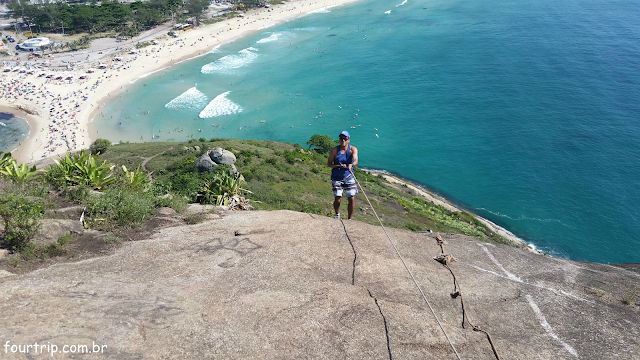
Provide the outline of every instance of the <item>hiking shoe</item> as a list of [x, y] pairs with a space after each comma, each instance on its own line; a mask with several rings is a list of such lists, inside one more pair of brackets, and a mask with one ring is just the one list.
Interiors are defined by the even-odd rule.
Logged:
[[340, 214], [338, 213], [339, 214], [334, 214], [333, 218], [336, 219], [340, 219]]

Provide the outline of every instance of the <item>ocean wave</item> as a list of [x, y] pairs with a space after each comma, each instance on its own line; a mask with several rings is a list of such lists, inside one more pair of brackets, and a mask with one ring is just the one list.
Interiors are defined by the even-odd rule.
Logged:
[[205, 74], [220, 73], [228, 73], [232, 70], [242, 67], [252, 62], [257, 58], [258, 54], [256, 52], [259, 50], [252, 47], [241, 50], [236, 54], [227, 55], [211, 63], [204, 65], [201, 69], [201, 73]]
[[391, 12], [391, 10], [389, 10], [384, 13], [386, 14], [390, 14]]
[[256, 43], [266, 43], [276, 41], [279, 39], [282, 34], [283, 33], [273, 33], [268, 37], [264, 38], [257, 41]]
[[163, 107], [170, 109], [177, 109], [184, 110], [182, 109], [197, 110], [202, 108], [207, 104], [208, 99], [205, 95], [196, 89], [196, 87], [192, 87], [180, 95], [169, 102]]
[[292, 31], [316, 31], [325, 30], [325, 28], [313, 27], [310, 27], [306, 28], [294, 28], [290, 30]]
[[332, 12], [326, 7], [324, 7], [322, 8], [308, 12], [308, 14], [321, 13], [328, 13]]
[[225, 97], [231, 92], [228, 91], [217, 96], [200, 112], [199, 117], [202, 118], [210, 118], [225, 115], [229, 115], [237, 113], [242, 112], [242, 108], [238, 105], [234, 103], [230, 100]]
[[405, 0], [400, 4], [396, 5], [396, 7], [402, 6], [402, 5], [406, 4], [407, 0]]
[[221, 52], [219, 48], [220, 48], [221, 44], [219, 44], [215, 46], [206, 54], [220, 53]]

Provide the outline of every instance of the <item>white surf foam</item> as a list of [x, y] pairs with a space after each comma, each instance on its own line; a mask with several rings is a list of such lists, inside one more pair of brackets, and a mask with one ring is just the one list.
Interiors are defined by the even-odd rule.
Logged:
[[391, 10], [389, 10], [384, 13], [386, 14], [390, 14], [391, 12]]
[[219, 49], [221, 45], [219, 44], [215, 46], [206, 54], [220, 53], [221, 51]]
[[280, 33], [272, 33], [269, 37], [258, 40], [257, 43], [267, 43], [271, 42], [276, 41], [279, 39], [282, 34]]
[[400, 4], [396, 5], [396, 7], [402, 6], [402, 5], [406, 4], [407, 0], [405, 0]]
[[199, 117], [202, 118], [210, 118], [218, 116], [235, 114], [236, 113], [242, 112], [242, 108], [238, 105], [234, 103], [230, 100], [225, 97], [231, 92], [228, 91], [217, 96], [200, 112]]
[[228, 73], [233, 70], [244, 66], [252, 62], [257, 58], [258, 54], [256, 52], [259, 50], [251, 47], [239, 51], [237, 54], [227, 55], [211, 63], [204, 65], [201, 69], [201, 73], [205, 74], [220, 73]]
[[327, 7], [323, 7], [325, 8], [322, 8], [308, 12], [308, 14], [321, 13], [329, 13], [331, 12]]
[[190, 110], [197, 110], [202, 108], [207, 104], [208, 98], [202, 93], [195, 88], [197, 87], [192, 87], [165, 105], [165, 108], [171, 109]]

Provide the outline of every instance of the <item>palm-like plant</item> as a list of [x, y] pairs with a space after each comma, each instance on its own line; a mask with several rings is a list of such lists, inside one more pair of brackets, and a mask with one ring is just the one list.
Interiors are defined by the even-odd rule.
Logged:
[[0, 167], [3, 167], [11, 162], [11, 153], [4, 153], [4, 155], [2, 155], [3, 153], [4, 152], [0, 151]]
[[[11, 180], [19, 184], [23, 184], [29, 180], [33, 176], [39, 172], [34, 165], [30, 169], [26, 163], [24, 163], [20, 166], [18, 166], [16, 160], [14, 160], [6, 163], [0, 168], [0, 173], [4, 175]], [[1, 159], [5, 161], [6, 155]]]
[[140, 166], [134, 171], [129, 172], [126, 166], [122, 165], [122, 169], [123, 169], [127, 185], [132, 189], [142, 189], [143, 191], [147, 191], [151, 182], [150, 177], [152, 172], [145, 174], [142, 172]]
[[215, 173], [213, 179], [205, 182], [204, 186], [201, 190], [202, 193], [198, 195], [204, 203], [212, 203], [218, 206], [220, 205], [227, 206], [230, 198], [238, 197], [240, 193], [250, 192], [248, 190], [241, 188], [243, 179], [239, 173], [233, 175], [227, 172]]
[[56, 164], [48, 171], [60, 171], [67, 182], [73, 185], [82, 184], [90, 185], [96, 190], [102, 190], [107, 186], [111, 184], [116, 180], [111, 173], [112, 167], [104, 160], [102, 164], [98, 164], [96, 157], [86, 152], [82, 151], [72, 156], [68, 152], [65, 157], [55, 161]]
[[111, 171], [113, 168], [104, 160], [102, 164], [98, 165], [95, 157], [90, 155], [84, 164], [80, 163], [75, 163], [74, 165], [78, 171], [73, 180], [78, 183], [83, 183], [91, 186], [96, 190], [102, 190], [107, 186], [113, 183], [117, 179], [111, 176]]

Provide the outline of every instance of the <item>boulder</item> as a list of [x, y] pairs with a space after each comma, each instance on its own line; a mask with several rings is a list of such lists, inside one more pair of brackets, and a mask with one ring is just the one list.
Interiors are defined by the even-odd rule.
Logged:
[[0, 259], [4, 258], [7, 254], [8, 256], [9, 251], [5, 249], [0, 249]]
[[44, 219], [39, 221], [42, 225], [41, 229], [37, 232], [33, 241], [36, 243], [46, 245], [57, 242], [61, 235], [70, 233], [83, 234], [84, 230], [82, 224], [79, 220], [59, 219]]
[[191, 203], [193, 204], [188, 204], [184, 209], [184, 214], [186, 215], [199, 214], [206, 213], [208, 212], [216, 209], [216, 205], [203, 205], [196, 203]]
[[219, 147], [217, 147], [212, 150], [208, 151], [209, 156], [214, 163], [221, 164], [232, 165], [235, 163], [236, 159], [235, 155], [231, 152], [223, 149]]
[[5, 270], [0, 270], [0, 278], [11, 276], [17, 275], [15, 274]]
[[197, 160], [195, 164], [199, 171], [204, 172], [210, 172], [214, 170], [218, 165], [210, 158], [208, 154], [205, 153]]
[[200, 151], [200, 147], [198, 146], [194, 146], [193, 148], [194, 150], [199, 152]]
[[178, 215], [176, 211], [171, 208], [165, 207], [161, 207], [156, 210], [156, 215], [161, 216], [176, 216]]
[[71, 216], [77, 214], [81, 214], [84, 209], [84, 205], [75, 205], [77, 206], [72, 206], [63, 208], [51, 209], [47, 209], [44, 214], [62, 215], [67, 216]]

